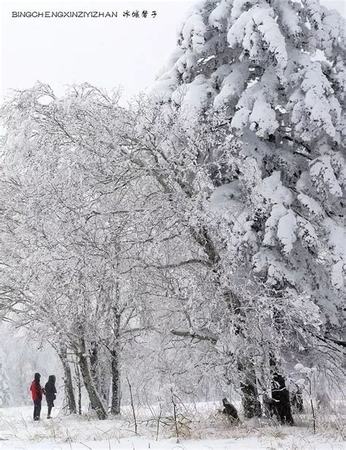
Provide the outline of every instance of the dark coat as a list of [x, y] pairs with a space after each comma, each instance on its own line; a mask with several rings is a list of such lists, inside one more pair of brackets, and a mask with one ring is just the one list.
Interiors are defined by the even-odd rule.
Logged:
[[45, 391], [46, 399], [48, 404], [53, 404], [53, 403], [56, 398], [56, 393], [57, 393], [55, 385], [55, 380], [56, 380], [54, 375], [50, 375], [48, 381], [45, 386]]
[[294, 421], [292, 416], [290, 403], [289, 392], [286, 386], [284, 377], [281, 374], [275, 373], [273, 374], [272, 391], [272, 401], [273, 411], [282, 424], [288, 424], [293, 425]]
[[230, 403], [227, 399], [228, 398], [225, 398], [222, 400], [224, 408], [223, 410], [223, 414], [226, 414], [234, 423], [238, 423], [239, 422], [239, 418], [238, 413], [236, 409], [233, 404]]

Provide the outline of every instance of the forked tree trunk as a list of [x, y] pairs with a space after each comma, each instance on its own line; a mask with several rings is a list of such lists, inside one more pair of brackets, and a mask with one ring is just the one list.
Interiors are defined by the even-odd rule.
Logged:
[[102, 364], [102, 358], [101, 349], [99, 345], [95, 340], [90, 343], [90, 370], [93, 381], [99, 395], [104, 403], [108, 405], [109, 399], [109, 381], [108, 376]]
[[58, 355], [62, 364], [63, 368], [64, 376], [64, 385], [67, 402], [69, 413], [73, 414], [77, 414], [76, 402], [74, 393], [72, 377], [71, 370], [67, 357], [67, 352], [66, 347], [60, 347], [58, 351]]
[[97, 417], [101, 420], [107, 419], [107, 413], [105, 408], [98, 393], [92, 378], [89, 366], [85, 341], [84, 338], [81, 338], [80, 343], [80, 351], [78, 355], [79, 365], [81, 372], [82, 378], [86, 389], [88, 393], [89, 398], [92, 409], [96, 411]]

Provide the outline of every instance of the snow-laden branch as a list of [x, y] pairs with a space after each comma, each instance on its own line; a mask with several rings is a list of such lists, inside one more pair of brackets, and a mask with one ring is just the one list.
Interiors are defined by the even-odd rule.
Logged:
[[194, 339], [201, 341], [208, 341], [214, 344], [216, 344], [218, 340], [215, 336], [202, 334], [190, 331], [182, 330], [170, 330], [171, 334], [176, 336], [189, 338]]

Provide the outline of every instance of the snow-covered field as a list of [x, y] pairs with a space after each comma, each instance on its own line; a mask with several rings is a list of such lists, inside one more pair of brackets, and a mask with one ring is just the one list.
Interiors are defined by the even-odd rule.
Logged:
[[143, 450], [147, 449], [178, 450], [253, 450], [257, 449], [280, 450], [339, 450], [346, 449], [346, 443], [343, 439], [344, 431], [344, 417], [337, 417], [331, 418], [326, 421], [319, 420], [315, 436], [306, 419], [301, 418], [294, 427], [277, 427], [261, 422], [253, 422], [249, 421], [238, 426], [232, 426], [213, 410], [205, 410], [193, 419], [183, 433], [184, 437], [177, 443], [173, 428], [161, 426], [157, 440], [157, 421], [140, 418], [139, 423], [138, 436], [134, 436], [133, 423], [126, 411], [120, 419], [101, 421], [86, 416], [72, 417], [64, 416], [55, 410], [55, 417], [51, 420], [47, 420], [43, 411], [43, 419], [39, 422], [33, 422], [31, 418], [31, 407], [13, 408], [0, 409], [0, 450], [49, 450]]

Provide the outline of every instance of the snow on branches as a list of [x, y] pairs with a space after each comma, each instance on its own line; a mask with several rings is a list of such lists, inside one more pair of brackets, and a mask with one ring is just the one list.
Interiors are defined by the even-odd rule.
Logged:
[[[189, 47], [179, 39], [180, 60], [187, 54], [191, 64], [182, 66], [173, 60], [168, 70], [161, 79], [171, 81], [164, 97], [187, 117], [194, 112], [184, 100], [194, 82], [199, 82], [199, 111], [202, 119], [211, 114], [218, 116], [228, 135], [225, 142], [238, 144], [236, 152], [231, 146], [228, 155], [231, 169], [225, 182], [225, 193], [232, 185], [232, 202], [225, 194], [223, 208], [217, 195], [219, 213], [229, 221], [229, 235], [228, 250], [262, 283], [281, 292], [293, 288], [299, 293], [309, 296], [320, 312], [321, 322], [328, 328], [339, 330], [342, 322], [340, 300], [345, 295], [346, 257], [343, 244], [345, 240], [345, 194], [346, 150], [345, 146], [346, 26], [345, 20], [335, 11], [330, 11], [315, 0], [303, 0], [299, 2], [291, 0], [223, 0], [219, 2], [204, 1], [198, 4], [192, 14], [195, 23], [204, 24], [197, 29], [198, 36], [203, 28], [203, 43], [200, 38], [198, 48], [194, 49], [191, 29]], [[243, 209], [232, 219], [232, 208], [239, 209], [235, 199], [242, 199]], [[175, 102], [176, 91], [180, 96], [180, 102]]]

